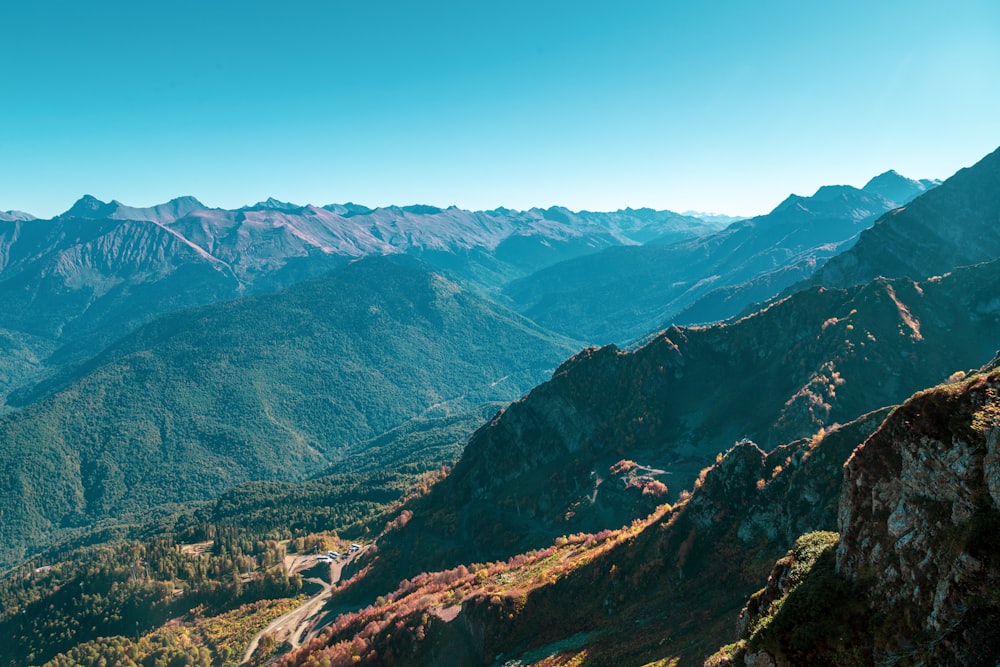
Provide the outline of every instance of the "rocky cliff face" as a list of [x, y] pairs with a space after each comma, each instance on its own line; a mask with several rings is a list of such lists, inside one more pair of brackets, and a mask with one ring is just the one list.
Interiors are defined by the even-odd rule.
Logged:
[[[920, 392], [894, 411], [869, 438], [853, 452], [845, 464], [838, 516], [840, 535], [808, 536], [774, 566], [766, 587], [752, 597], [740, 616], [741, 641], [714, 655], [707, 665], [764, 665], [782, 667], [801, 665], [861, 666], [902, 664], [917, 667], [944, 665], [995, 665], [1000, 657], [1000, 538], [1000, 402], [1000, 372], [991, 370], [968, 380]], [[801, 545], [808, 541], [817, 547], [807, 555]]]
[[847, 461], [840, 513], [842, 539], [837, 551], [837, 564], [840, 574], [864, 586], [874, 614], [881, 619], [873, 627], [875, 664], [903, 656], [918, 664], [994, 664], [1000, 653], [1000, 542], [1000, 404], [996, 398], [1000, 385], [1000, 373], [994, 372], [967, 382], [920, 393], [904, 405]]
[[[834, 528], [843, 461], [881, 422], [884, 410], [810, 439], [787, 444], [767, 454], [751, 441], [739, 442], [704, 471], [689, 499], [669, 509], [662, 507], [648, 517], [618, 531], [560, 537], [553, 548], [513, 557], [507, 566], [470, 566], [438, 574], [421, 574], [382, 599], [391, 602], [341, 617], [321, 641], [289, 657], [288, 665], [303, 665], [362, 635], [375, 649], [360, 664], [467, 665], [518, 663], [573, 664], [574, 659], [597, 665], [642, 664], [700, 665], [706, 654], [732, 633], [733, 621], [747, 596], [767, 573], [773, 560], [794, 544], [800, 533]], [[387, 646], [397, 645], [419, 618], [426, 629], [402, 657], [387, 658]], [[775, 581], [779, 592], [798, 582], [805, 570], [785, 562], [796, 574]], [[821, 546], [828, 547], [834, 533], [825, 533]], [[421, 521], [419, 507], [410, 522]], [[437, 582], [450, 582], [444, 591]]]

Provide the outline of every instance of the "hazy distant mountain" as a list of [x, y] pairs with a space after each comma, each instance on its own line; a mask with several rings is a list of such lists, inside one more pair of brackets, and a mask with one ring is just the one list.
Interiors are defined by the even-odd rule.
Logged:
[[698, 218], [706, 221], [715, 222], [727, 225], [747, 219], [747, 216], [732, 216], [716, 213], [702, 212], [690, 210], [682, 213], [682, 215]]
[[259, 202], [255, 205], [242, 207], [238, 210], [244, 211], [249, 210], [266, 210], [289, 211], [299, 210], [303, 207], [288, 202], [284, 202], [269, 196], [267, 200]]
[[[395, 206], [372, 209], [354, 204], [333, 204], [321, 207], [283, 202], [273, 198], [234, 210], [209, 209], [192, 197], [182, 197], [155, 207], [133, 208], [114, 201], [106, 203], [88, 195], [76, 202], [59, 220], [76, 218], [148, 221], [160, 223], [209, 253], [229, 261], [237, 274], [245, 263], [252, 266], [248, 249], [276, 251], [293, 238], [296, 252], [314, 251], [351, 257], [399, 252], [460, 252], [478, 248], [497, 255], [501, 259], [525, 270], [610, 245], [633, 244], [664, 236], [674, 239], [688, 238], [717, 229], [722, 225], [666, 211], [626, 209], [609, 213], [575, 212], [559, 207], [521, 211], [502, 209], [474, 212], [451, 207], [444, 209], [427, 205]], [[551, 258], [544, 258], [542, 248], [548, 248]]]
[[897, 204], [880, 196], [848, 186], [825, 186], [810, 197], [791, 195], [769, 214], [737, 222], [716, 233], [684, 241], [667, 243], [662, 238], [638, 247], [616, 247], [563, 262], [508, 284], [505, 291], [519, 310], [541, 324], [566, 335], [596, 343], [627, 342], [676, 322], [690, 323], [714, 321], [735, 315], [752, 303], [765, 300], [812, 273], [822, 263], [854, 242], [856, 235]]
[[421, 206], [368, 209], [357, 205], [301, 206], [272, 199], [234, 211], [207, 208], [192, 197], [182, 197], [154, 207], [136, 208], [85, 196], [65, 213], [52, 220], [11, 219], [0, 222], [0, 326], [29, 351], [22, 362], [0, 360], [0, 397], [16, 385], [64, 364], [85, 359], [125, 333], [156, 316], [191, 306], [275, 290], [322, 274], [361, 256], [410, 253], [455, 275], [495, 291], [509, 279], [563, 259], [642, 238], [666, 234], [684, 238], [715, 229], [715, 225], [665, 211], [627, 210], [611, 213], [571, 212], [565, 209], [477, 212]]
[[344, 204], [332, 204], [321, 207], [344, 217], [349, 217], [353, 215], [361, 215], [370, 213], [374, 210], [365, 206], [349, 202]]
[[33, 215], [23, 212], [23, 211], [12, 210], [8, 211], [0, 211], [0, 222], [26, 221], [36, 219]]
[[102, 202], [90, 195], [86, 195], [79, 200], [68, 210], [58, 218], [108, 219], [123, 220], [142, 220], [163, 223], [169, 223], [194, 211], [206, 209], [195, 197], [182, 197], [173, 199], [166, 203], [151, 207], [141, 208], [130, 207], [114, 200], [109, 203]]
[[278, 293], [207, 306], [157, 319], [106, 351], [49, 396], [0, 418], [0, 480], [6, 491], [1, 528], [6, 560], [30, 545], [50, 541], [60, 529], [86, 526], [100, 518], [181, 500], [207, 498], [247, 479], [300, 479], [335, 464], [351, 446], [380, 435], [417, 416], [459, 414], [488, 401], [510, 401], [546, 377], [576, 347], [406, 257], [366, 258], [320, 279], [305, 282]]
[[923, 278], [944, 273], [956, 267], [1000, 258], [1000, 173], [1000, 148], [972, 166], [961, 170], [942, 184], [919, 197], [907, 205], [884, 216], [862, 234], [854, 247], [828, 263], [810, 280], [810, 284], [841, 286], [863, 283], [877, 276]]
[[902, 205], [929, 190], [941, 184], [941, 180], [933, 179], [922, 179], [918, 181], [904, 177], [892, 169], [871, 179], [862, 189], [868, 192], [882, 196], [886, 199]]

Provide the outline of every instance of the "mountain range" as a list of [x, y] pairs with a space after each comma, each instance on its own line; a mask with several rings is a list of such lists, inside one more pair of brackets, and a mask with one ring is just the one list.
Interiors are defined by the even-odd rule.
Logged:
[[935, 188], [909, 204], [885, 216], [861, 234], [856, 245], [824, 266], [811, 280], [815, 285], [842, 286], [869, 280], [877, 276], [895, 277], [902, 276], [921, 279], [945, 273], [956, 267], [991, 261], [1000, 255], [1000, 231], [996, 222], [1000, 219], [1000, 204], [994, 196], [1000, 186], [1000, 148], [980, 160], [976, 165], [961, 170], [949, 179], [945, 188]]
[[[661, 230], [679, 220], [664, 213], [623, 210], [601, 220], [560, 210], [474, 213], [432, 208], [306, 207], [270, 200], [236, 211], [206, 210], [188, 198], [145, 210], [83, 199], [76, 212], [50, 221], [11, 221], [6, 263], [22, 282], [0, 283], [0, 297], [14, 300], [48, 276], [56, 297], [72, 283], [92, 296], [46, 321], [48, 295], [23, 300], [26, 315], [5, 325], [13, 375], [34, 349], [48, 351], [46, 372], [12, 391], [0, 423], [4, 488], [14, 489], [0, 509], [8, 564], [35, 555], [0, 579], [1, 658], [13, 664], [239, 664], [252, 633], [262, 633], [248, 664], [311, 665], [993, 665], [1000, 659], [996, 559], [998, 388], [1000, 249], [991, 244], [1000, 197], [998, 151], [940, 184], [884, 173], [861, 189], [831, 185], [808, 197], [791, 196], [769, 214], [714, 229]], [[209, 300], [197, 308], [155, 306], [100, 345], [60, 337], [101, 302], [101, 279], [138, 275], [127, 251], [140, 228], [165, 244], [158, 274], [183, 284], [171, 261], [200, 272], [188, 294]], [[325, 576], [324, 610], [286, 636], [265, 628]], [[533, 230], [488, 242], [417, 229], [431, 219], [497, 231], [508, 213]], [[348, 253], [326, 215], [364, 227], [394, 250]], [[336, 578], [314, 555], [353, 542], [364, 543]], [[200, 297], [198, 282], [219, 286], [216, 296]], [[587, 344], [637, 340], [631, 347]], [[559, 235], [583, 226], [594, 234]], [[26, 238], [44, 239], [32, 254]]]
[[167, 316], [137, 330], [66, 377], [59, 377], [25, 400], [27, 405], [0, 418], [3, 487], [11, 491], [3, 511], [4, 561], [54, 539], [62, 531], [83, 527], [110, 516], [141, 512], [160, 504], [213, 497], [243, 480], [299, 480], [336, 465], [354, 445], [377, 437], [417, 417], [454, 415], [473, 410], [485, 402], [512, 400], [543, 379], [575, 346], [448, 280], [411, 257], [367, 257], [327, 276], [303, 282], [279, 293], [250, 297]]
[[[811, 274], [828, 259], [852, 246], [860, 232], [873, 224], [879, 216], [902, 205], [937, 183], [921, 184], [890, 172], [874, 178], [862, 189], [845, 186], [823, 186], [812, 197], [790, 196], [768, 214], [737, 222], [718, 232], [683, 241], [657, 240], [640, 246], [616, 247], [562, 262], [510, 283], [505, 290], [517, 309], [542, 325], [569, 336], [594, 343], [626, 343], [671, 324], [710, 322], [734, 316], [752, 303], [764, 301]], [[890, 192], [902, 199], [890, 200], [881, 193]]]
[[[510, 661], [538, 664], [700, 664], [725, 643], [706, 665], [876, 665], [907, 655], [910, 664], [993, 664], [1000, 654], [992, 632], [1000, 605], [991, 592], [996, 571], [990, 548], [997, 505], [992, 448], [998, 428], [994, 370], [974, 371], [995, 356], [1000, 340], [996, 295], [1000, 262], [994, 260], [920, 280], [882, 277], [844, 289], [803, 285], [791, 295], [739, 321], [706, 327], [672, 327], [633, 352], [593, 347], [563, 364], [550, 380], [499, 414], [473, 436], [451, 475], [409, 506], [408, 521], [385, 534], [354, 595], [375, 603], [338, 619], [325, 633], [281, 663], [291, 665], [354, 654], [365, 664], [475, 664]], [[976, 201], [971, 219], [997, 204], [1000, 188], [982, 189], [991, 165], [988, 159], [940, 186], [950, 201]], [[900, 212], [879, 222], [890, 230], [908, 219]], [[978, 236], [955, 234], [958, 246], [975, 247]], [[649, 497], [678, 501], [650, 513]], [[907, 257], [905, 240], [883, 252]], [[914, 391], [943, 382], [896, 409]], [[384, 661], [404, 648], [413, 659]], [[675, 484], [686, 491], [675, 497], [664, 488]]]
[[623, 353], [612, 346], [584, 351], [563, 364], [550, 379], [500, 413], [472, 437], [452, 474], [438, 485], [409, 524], [380, 550], [386, 561], [405, 554], [400, 564], [391, 562], [387, 580], [398, 580], [440, 565], [500, 559], [550, 543], [558, 535], [618, 526], [643, 517], [651, 508], [640, 484], [625, 494], [615, 464], [628, 459], [673, 491], [664, 500], [692, 487], [701, 471], [734, 441], [750, 437], [768, 452], [781, 444], [807, 438], [877, 408], [901, 402], [917, 390], [945, 381], [955, 371], [979, 367], [1000, 349], [1000, 313], [994, 291], [1000, 282], [1000, 261], [958, 270], [938, 281], [880, 280], [847, 290], [810, 288], [738, 322], [703, 328], [670, 328], [636, 351]]
[[369, 209], [355, 205], [299, 206], [270, 200], [232, 211], [209, 209], [191, 197], [183, 197], [155, 207], [136, 208], [85, 196], [65, 213], [49, 221], [8, 214], [0, 223], [0, 338], [10, 353], [0, 362], [0, 396], [66, 366], [81, 363], [122, 336], [158, 316], [199, 305], [273, 291], [326, 273], [362, 256], [404, 253], [414, 255], [455, 277], [487, 291], [496, 291], [504, 281], [560, 260], [615, 244], [634, 244], [650, 237], [686, 238], [720, 226], [664, 211], [626, 209], [613, 213], [573, 213], [565, 209], [475, 212], [420, 206]]
[[278, 289], [337, 268], [367, 254], [411, 253], [458, 279], [510, 300], [506, 303], [547, 327], [587, 343], [624, 342], [676, 321], [715, 320], [738, 312], [750, 303], [768, 299], [795, 280], [806, 276], [878, 213], [896, 204], [873, 190], [904, 199], [936, 184], [931, 181], [915, 182], [889, 171], [868, 183], [873, 193], [846, 188], [823, 188], [812, 198], [791, 197], [770, 216], [736, 223], [720, 232], [729, 219], [695, 217], [648, 209], [625, 209], [610, 213], [573, 212], [564, 208], [476, 211], [418, 205], [372, 209], [354, 204], [304, 206], [270, 199], [234, 210], [210, 209], [191, 196], [140, 209], [85, 196], [52, 221], [10, 211], [0, 223], [0, 338], [9, 352], [0, 364], [0, 396], [36, 381], [63, 366], [81, 363], [126, 333], [160, 315], [190, 307]]

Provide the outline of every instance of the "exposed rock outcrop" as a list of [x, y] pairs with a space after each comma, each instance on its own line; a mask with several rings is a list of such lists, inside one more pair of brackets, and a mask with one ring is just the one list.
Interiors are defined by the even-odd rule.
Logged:
[[992, 665], [1000, 655], [1000, 521], [1000, 404], [997, 400], [1000, 373], [995, 372], [961, 383], [920, 393], [897, 410], [870, 439], [853, 454], [846, 466], [840, 517], [843, 536], [837, 555], [838, 570], [846, 577], [866, 586], [873, 611], [881, 620], [873, 626], [875, 662], [880, 663], [905, 655], [919, 664]]
[[832, 534], [825, 549], [802, 568], [801, 545], [775, 564], [766, 587], [751, 597], [739, 618], [740, 641], [721, 650], [705, 664], [713, 667], [766, 664], [784, 667], [802, 665], [873, 666], [905, 664], [914, 667], [945, 665], [991, 667], [1000, 661], [1000, 470], [1000, 371], [990, 370], [967, 380], [921, 392], [896, 409], [847, 460], [839, 506], [840, 541]]

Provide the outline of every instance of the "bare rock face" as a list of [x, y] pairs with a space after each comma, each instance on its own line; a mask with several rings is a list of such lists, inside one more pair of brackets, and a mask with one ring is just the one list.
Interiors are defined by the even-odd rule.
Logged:
[[747, 655], [744, 659], [744, 664], [748, 667], [776, 667], [776, 663], [773, 657], [767, 651], [760, 651], [755, 653]]
[[993, 665], [1000, 654], [1000, 485], [1000, 402], [1000, 372], [995, 371], [968, 381], [922, 392], [900, 407], [847, 462], [839, 519], [843, 536], [837, 551], [837, 571], [865, 587], [873, 615], [874, 663], [879, 664], [896, 656], [910, 656], [916, 664]]
[[731, 513], [733, 508], [748, 506], [756, 500], [760, 490], [757, 483], [765, 474], [766, 455], [753, 441], [745, 440], [737, 443], [713, 468], [706, 471], [712, 473], [701, 476], [695, 486], [703, 491], [691, 498], [689, 511], [695, 523], [702, 527], [710, 526], [724, 513]]

